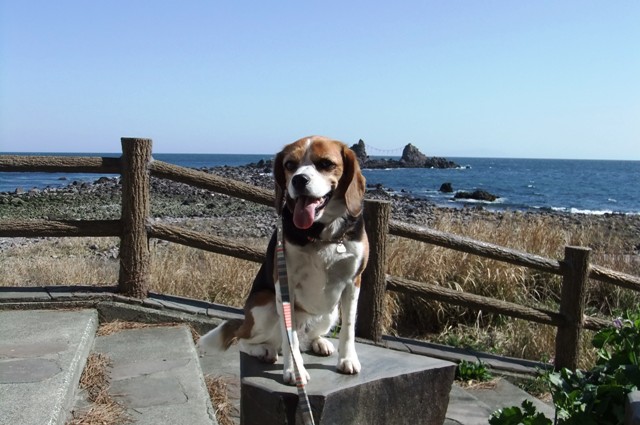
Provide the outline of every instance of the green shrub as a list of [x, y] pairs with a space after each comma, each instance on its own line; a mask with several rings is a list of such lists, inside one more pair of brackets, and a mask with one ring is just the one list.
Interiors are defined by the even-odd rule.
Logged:
[[456, 380], [465, 381], [482, 381], [480, 382], [488, 381], [492, 379], [492, 374], [490, 373], [486, 364], [481, 361], [475, 362], [470, 362], [462, 360], [459, 364], [456, 370]]
[[522, 408], [515, 406], [502, 409], [492, 415], [489, 421], [489, 425], [552, 425], [552, 421], [543, 414], [536, 411], [536, 409], [532, 402], [528, 400], [524, 400], [521, 406]]
[[[592, 344], [597, 350], [597, 364], [588, 372], [564, 370], [546, 375], [551, 391], [556, 411], [556, 423], [560, 425], [616, 425], [624, 423], [626, 395], [640, 387], [640, 312], [633, 314], [628, 313], [614, 321], [613, 326], [600, 331], [593, 337]], [[489, 421], [491, 425], [502, 425], [531, 424], [540, 425], [552, 423], [543, 414], [536, 412], [535, 406], [522, 404], [522, 411], [518, 406], [499, 410], [493, 414]]]

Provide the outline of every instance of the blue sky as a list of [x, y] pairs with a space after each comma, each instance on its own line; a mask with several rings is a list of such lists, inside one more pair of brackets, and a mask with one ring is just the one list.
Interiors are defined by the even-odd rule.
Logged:
[[311, 134], [323, 134], [352, 144], [362, 137], [372, 154], [397, 154], [406, 143], [413, 143], [429, 156], [443, 156], [614, 159], [640, 160], [640, 11], [639, 1], [409, 1], [405, 2], [337, 1], [120, 1], [66, 1], [0, 0], [0, 151], [119, 152], [120, 136], [152, 137], [156, 153], [273, 153], [292, 140]]

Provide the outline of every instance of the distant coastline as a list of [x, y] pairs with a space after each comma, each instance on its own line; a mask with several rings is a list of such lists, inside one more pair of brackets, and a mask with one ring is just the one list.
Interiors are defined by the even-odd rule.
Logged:
[[[364, 173], [370, 186], [383, 188], [393, 194], [425, 200], [438, 206], [458, 208], [479, 207], [494, 211], [518, 210], [529, 211], [575, 213], [599, 215], [610, 214], [640, 214], [640, 190], [628, 183], [640, 176], [640, 161], [515, 159], [503, 158], [450, 158], [459, 168], [364, 168]], [[60, 188], [71, 185], [75, 181], [88, 184], [99, 178], [101, 174], [37, 173], [14, 173], [0, 172], [0, 192], [13, 193], [17, 190], [28, 193], [31, 189]], [[154, 154], [155, 159], [193, 168], [211, 170], [221, 166], [240, 167], [263, 160], [267, 162], [272, 159], [271, 155], [190, 154]], [[483, 190], [500, 197], [492, 202], [453, 199], [456, 192], [471, 192], [477, 189]], [[443, 183], [451, 183], [453, 193], [440, 192]], [[116, 154], [78, 154], [82, 156], [119, 156]], [[259, 172], [271, 174], [270, 165]]]
[[[414, 196], [408, 192], [386, 190], [373, 184], [367, 192], [367, 198], [392, 201], [392, 218], [408, 223], [428, 226], [441, 216], [451, 216], [453, 220], [471, 223], [487, 222], [493, 225], [507, 215], [529, 222], [533, 220], [545, 220], [569, 232], [587, 227], [602, 229], [603, 234], [621, 238], [629, 254], [637, 254], [640, 249], [640, 214], [573, 214], [551, 210], [528, 210], [520, 212], [488, 208], [484, 203], [459, 204], [456, 208], [439, 206], [427, 198]], [[273, 229], [275, 217], [273, 208], [213, 193], [186, 185], [152, 177], [151, 213], [154, 220], [167, 220], [171, 222], [206, 220], [214, 223], [215, 233], [221, 236], [238, 237], [269, 237]], [[121, 211], [121, 185], [118, 177], [101, 177], [93, 175], [90, 183], [69, 179], [65, 187], [0, 193], [0, 219], [83, 219], [102, 220], [119, 218]], [[262, 168], [255, 166], [219, 166], [208, 168], [209, 172], [269, 189], [273, 189], [273, 180], [268, 161], [264, 161]], [[399, 170], [372, 170], [376, 173], [397, 175]], [[431, 172], [435, 170], [407, 169], [402, 172]], [[452, 172], [464, 173], [468, 170], [442, 170]], [[370, 182], [375, 182], [376, 178], [369, 175]]]

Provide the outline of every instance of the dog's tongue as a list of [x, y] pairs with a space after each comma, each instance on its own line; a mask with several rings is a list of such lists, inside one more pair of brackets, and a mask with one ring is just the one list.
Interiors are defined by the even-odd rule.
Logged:
[[313, 198], [302, 196], [297, 198], [293, 214], [293, 221], [295, 226], [300, 229], [307, 229], [313, 225], [316, 209], [322, 203], [322, 198]]

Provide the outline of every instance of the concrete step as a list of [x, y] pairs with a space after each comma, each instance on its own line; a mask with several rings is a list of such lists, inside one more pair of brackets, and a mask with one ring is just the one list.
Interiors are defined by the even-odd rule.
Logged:
[[213, 408], [209, 398], [190, 330], [185, 326], [159, 327], [123, 330], [107, 336], [96, 337], [94, 352], [107, 355], [111, 361], [110, 375], [111, 379], [110, 393], [113, 398], [124, 406], [133, 422], [139, 425], [178, 424], [203, 425], [217, 425]]
[[[530, 400], [548, 417], [552, 419], [554, 415], [553, 407], [531, 396], [516, 386], [503, 379], [499, 379], [494, 386], [483, 389], [464, 389], [456, 383], [452, 385], [449, 397], [449, 402], [444, 425], [486, 425], [491, 414], [499, 408], [514, 406], [519, 406], [525, 398]], [[230, 347], [228, 351], [211, 355], [201, 356], [200, 361], [205, 375], [223, 378], [227, 384], [228, 396], [233, 408], [230, 416], [235, 424], [240, 424], [240, 395], [241, 381], [239, 376], [240, 366], [240, 354], [236, 345]], [[280, 366], [274, 372], [273, 381], [280, 382]], [[328, 364], [324, 373], [335, 373], [332, 364]], [[274, 369], [268, 365], [263, 365], [266, 370]], [[312, 379], [317, 378], [316, 372], [312, 372]], [[314, 358], [315, 364], [319, 358]]]
[[93, 310], [66, 311], [62, 310], [28, 310], [24, 311], [0, 311], [0, 425], [64, 424], [68, 413], [74, 402], [74, 395], [88, 354], [92, 346], [98, 322], [97, 313]]
[[[357, 350], [363, 369], [359, 374], [351, 376], [343, 375], [336, 371], [337, 354], [327, 357], [321, 357], [308, 353], [303, 354], [305, 365], [311, 377], [307, 390], [317, 424], [366, 424], [442, 423], [446, 409], [447, 397], [453, 378], [455, 366], [449, 362], [358, 343]], [[239, 384], [242, 398], [241, 411], [243, 424], [297, 423], [295, 419], [298, 396], [296, 388], [282, 383], [282, 358], [276, 364], [264, 364], [252, 357], [238, 353], [237, 347], [232, 346], [227, 353], [205, 355], [200, 359], [205, 374], [227, 378], [236, 392]], [[236, 407], [239, 393], [229, 395]], [[337, 347], [337, 340], [332, 341]], [[237, 378], [240, 371], [241, 380]]]
[[505, 407], [518, 406], [525, 400], [531, 401], [539, 412], [544, 413], [547, 418], [553, 419], [555, 415], [554, 407], [532, 396], [503, 378], [498, 378], [491, 385], [463, 388], [454, 383], [451, 390], [445, 425], [486, 425], [491, 414], [497, 410]]
[[227, 417], [235, 424], [240, 424], [240, 414], [241, 408], [240, 404], [241, 392], [240, 363], [240, 353], [237, 345], [233, 345], [226, 351], [210, 355], [200, 356], [200, 362], [202, 370], [205, 376], [221, 380], [225, 386], [227, 398], [230, 405], [226, 411]]
[[555, 410], [553, 406], [542, 401], [532, 396], [507, 380], [500, 378], [495, 381], [495, 385], [490, 387], [478, 387], [465, 390], [490, 407], [492, 412], [502, 408], [514, 406], [520, 406], [525, 399], [531, 401], [538, 411], [543, 413], [549, 418], [553, 420], [555, 416]]
[[493, 411], [489, 406], [468, 392], [463, 389], [456, 383], [453, 384], [449, 396], [449, 402], [446, 414], [444, 425], [484, 425], [488, 424], [488, 419]]

